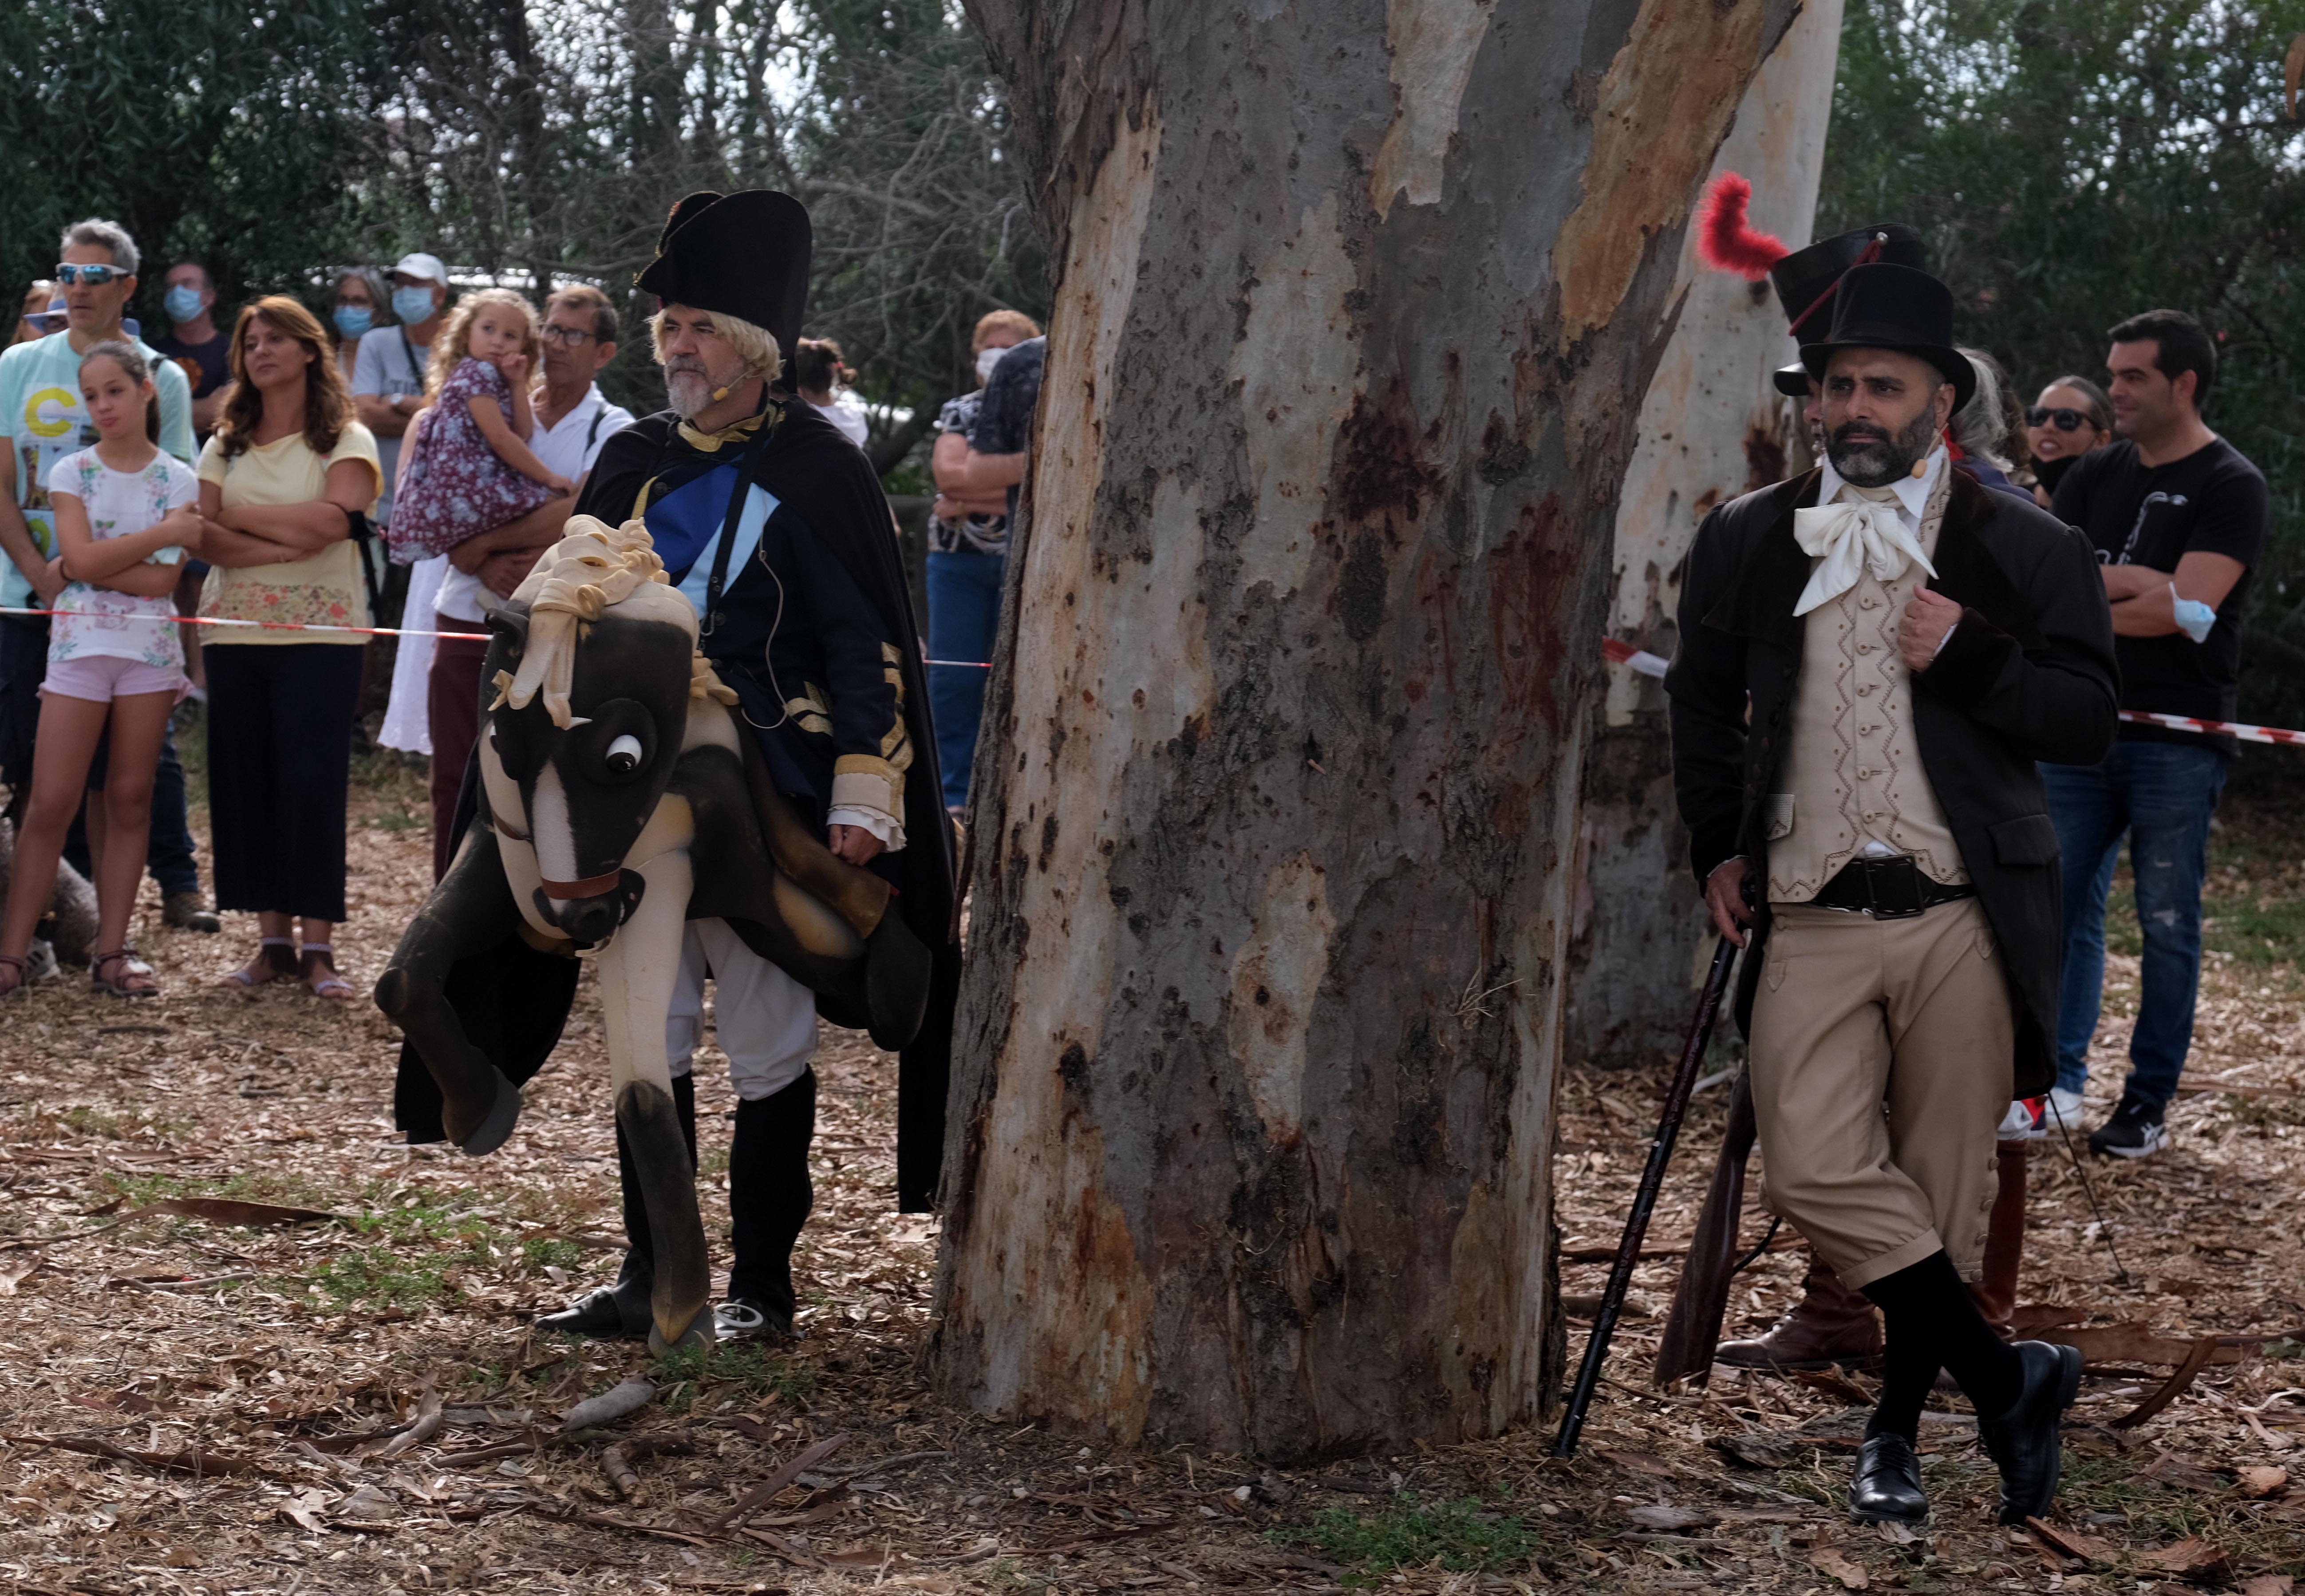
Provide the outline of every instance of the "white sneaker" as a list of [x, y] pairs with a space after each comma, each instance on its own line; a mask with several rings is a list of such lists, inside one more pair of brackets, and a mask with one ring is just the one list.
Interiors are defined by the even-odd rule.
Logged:
[[2054, 1122], [2060, 1121], [2067, 1131], [2080, 1129], [2084, 1105], [2083, 1094], [2079, 1090], [2054, 1088], [2047, 1097], [2048, 1118]]

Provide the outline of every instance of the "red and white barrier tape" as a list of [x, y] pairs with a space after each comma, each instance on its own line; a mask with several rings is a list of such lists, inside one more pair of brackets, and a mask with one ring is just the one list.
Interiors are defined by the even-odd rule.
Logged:
[[[2148, 712], [2120, 711], [2119, 718], [2127, 721], [2154, 725], [2183, 731], [2228, 736], [2245, 741], [2275, 745], [2305, 746], [2305, 732]], [[1603, 640], [1603, 652], [1607, 661], [1626, 665], [1639, 674], [1660, 678], [1665, 675], [1670, 661], [1654, 653], [1634, 648], [1631, 644], [1612, 638]]]
[[[489, 641], [488, 634], [344, 626], [319, 623], [293, 623], [180, 615], [173, 619], [176, 624], [276, 630], [323, 632], [385, 636], [417, 636], [465, 640]], [[0, 607], [0, 615], [36, 617], [86, 616], [88, 612], [73, 612], [46, 609]]]

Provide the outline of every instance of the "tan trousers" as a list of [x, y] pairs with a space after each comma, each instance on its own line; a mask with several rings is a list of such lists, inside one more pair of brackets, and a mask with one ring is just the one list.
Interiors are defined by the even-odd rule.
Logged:
[[1769, 1207], [1798, 1228], [1850, 1288], [1857, 1289], [1944, 1250], [1964, 1278], [1977, 1278], [1997, 1185], [1996, 1127], [2010, 1101], [2015, 1016], [2002, 960], [1982, 906], [1973, 898], [1935, 907], [1918, 917], [1889, 920], [1802, 905], [1776, 905], [1749, 1036], [1753, 1095]]

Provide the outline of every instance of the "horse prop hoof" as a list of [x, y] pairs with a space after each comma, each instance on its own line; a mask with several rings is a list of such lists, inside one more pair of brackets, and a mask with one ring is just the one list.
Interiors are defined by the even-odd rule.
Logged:
[[693, 1347], [702, 1348], [711, 1346], [717, 1338], [713, 1314], [700, 1310], [676, 1338], [668, 1342], [658, 1324], [651, 1322], [648, 1336], [648, 1346], [652, 1355], [661, 1358], [673, 1350]]
[[509, 1137], [519, 1118], [523, 1106], [520, 1090], [500, 1070], [491, 1070], [496, 1088], [493, 1104], [478, 1126], [457, 1144], [466, 1156], [480, 1156], [497, 1151]]

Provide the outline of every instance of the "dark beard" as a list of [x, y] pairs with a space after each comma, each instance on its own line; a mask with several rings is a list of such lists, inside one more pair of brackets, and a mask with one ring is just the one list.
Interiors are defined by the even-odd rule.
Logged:
[[1869, 435], [1851, 440], [1849, 422], [1830, 436], [1827, 453], [1835, 469], [1843, 479], [1856, 485], [1867, 488], [1883, 487], [1910, 474], [1916, 462], [1925, 459], [1936, 445], [1936, 430], [1933, 406], [1921, 412], [1907, 428], [1884, 440]]

